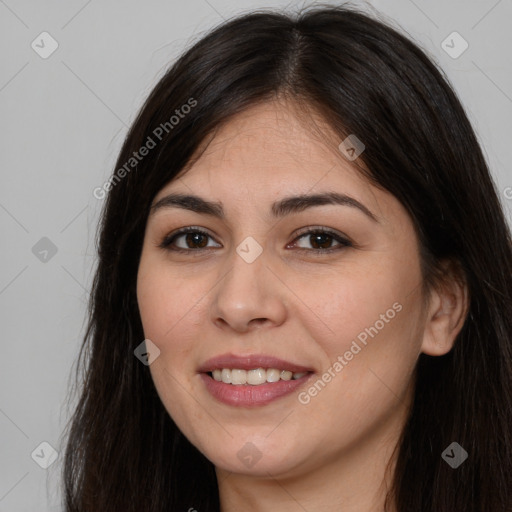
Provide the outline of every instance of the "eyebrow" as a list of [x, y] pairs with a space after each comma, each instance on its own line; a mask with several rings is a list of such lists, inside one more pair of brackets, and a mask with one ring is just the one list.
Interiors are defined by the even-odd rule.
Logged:
[[[294, 213], [300, 212], [315, 206], [330, 205], [337, 205], [346, 206], [358, 209], [368, 217], [375, 222], [379, 222], [376, 216], [364, 205], [355, 199], [347, 195], [333, 192], [328, 192], [310, 195], [302, 195], [287, 197], [272, 204], [271, 211], [273, 218], [279, 218]], [[171, 193], [162, 198], [152, 205], [150, 211], [150, 215], [154, 215], [157, 211], [168, 208], [179, 208], [191, 211], [196, 213], [208, 215], [221, 219], [225, 218], [223, 207], [221, 203], [209, 201], [194, 195]]]

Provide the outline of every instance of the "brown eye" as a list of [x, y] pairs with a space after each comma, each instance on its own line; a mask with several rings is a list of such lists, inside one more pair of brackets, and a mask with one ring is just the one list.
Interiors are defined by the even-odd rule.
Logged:
[[316, 234], [309, 235], [309, 240], [313, 248], [329, 249], [332, 244], [334, 240], [332, 236], [324, 233]]
[[213, 246], [208, 246], [208, 240], [213, 238], [207, 233], [198, 229], [188, 228], [184, 228], [165, 237], [163, 241], [158, 246], [166, 250], [183, 251], [201, 250]]
[[186, 248], [195, 248], [190, 246], [192, 246], [196, 245], [197, 247], [202, 248], [206, 246], [207, 244], [207, 235], [205, 235], [201, 233], [189, 233], [185, 235], [185, 242], [188, 247]]
[[301, 234], [300, 236], [296, 238], [296, 241], [305, 240], [305, 245], [310, 245], [310, 248], [304, 246], [296, 243], [300, 250], [305, 250], [311, 252], [316, 252], [320, 253], [325, 252], [330, 252], [353, 246], [353, 244], [347, 239], [334, 232], [322, 229], [316, 229]]

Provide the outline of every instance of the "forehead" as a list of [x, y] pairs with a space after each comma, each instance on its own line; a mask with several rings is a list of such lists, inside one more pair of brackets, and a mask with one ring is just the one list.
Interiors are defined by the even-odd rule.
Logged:
[[[220, 127], [208, 149], [209, 155], [213, 157], [214, 153], [229, 153], [232, 149], [236, 154], [253, 153], [256, 144], [263, 157], [267, 157], [271, 154], [283, 156], [287, 153], [298, 160], [308, 155], [319, 157], [327, 150], [327, 142], [333, 142], [336, 136], [319, 115], [310, 111], [306, 118], [306, 112], [299, 113], [296, 106], [290, 102], [272, 101], [254, 106], [236, 115]], [[314, 130], [321, 128], [322, 134], [315, 134]]]
[[351, 162], [344, 158], [338, 148], [341, 139], [314, 110], [298, 112], [296, 106], [290, 102], [270, 101], [252, 107], [234, 116], [216, 130], [214, 135], [208, 140], [206, 150], [202, 147], [198, 150], [200, 157], [184, 170], [157, 195], [156, 199], [171, 191], [177, 191], [190, 186], [192, 191], [215, 194], [215, 191], [236, 189], [257, 191], [262, 188], [272, 196], [289, 193], [304, 193], [312, 191], [317, 187], [351, 188], [352, 192], [368, 190], [372, 187]]

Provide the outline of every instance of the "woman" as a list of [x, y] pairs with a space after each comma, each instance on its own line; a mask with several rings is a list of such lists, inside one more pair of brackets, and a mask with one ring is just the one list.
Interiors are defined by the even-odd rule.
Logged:
[[108, 193], [100, 227], [99, 258], [82, 358], [87, 355], [82, 395], [70, 426], [64, 473], [67, 511], [318, 510], [421, 512], [504, 512], [512, 508], [512, 271], [512, 247], [510, 233], [478, 142], [458, 99], [442, 75], [418, 47], [386, 25], [350, 8], [319, 6], [293, 18], [283, 14], [262, 12], [245, 15], [220, 25], [183, 54], [154, 88], [129, 132], [110, 181], [94, 195]]

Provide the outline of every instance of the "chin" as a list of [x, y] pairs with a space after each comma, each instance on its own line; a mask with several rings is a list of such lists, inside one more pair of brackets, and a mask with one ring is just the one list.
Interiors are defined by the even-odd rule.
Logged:
[[216, 449], [202, 451], [205, 455], [215, 466], [219, 470], [240, 474], [264, 477], [291, 474], [298, 468], [303, 468], [307, 460], [307, 456], [301, 457], [300, 448], [296, 446], [285, 446], [283, 439], [277, 439], [270, 443], [268, 439], [248, 436], [244, 439], [240, 438], [230, 439], [229, 444], [224, 444], [222, 451]]

